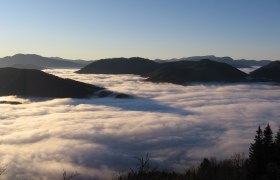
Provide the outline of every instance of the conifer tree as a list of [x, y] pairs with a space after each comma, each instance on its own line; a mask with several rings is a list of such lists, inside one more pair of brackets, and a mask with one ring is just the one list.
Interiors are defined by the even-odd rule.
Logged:
[[273, 133], [271, 129], [269, 124], [267, 124], [267, 125], [263, 132], [264, 137], [263, 138], [263, 142], [264, 146], [272, 146], [273, 142]]
[[280, 145], [280, 127], [275, 137], [275, 141], [273, 142], [277, 145]]
[[273, 155], [273, 133], [271, 129], [269, 124], [267, 124], [267, 125], [263, 132], [264, 137], [263, 138], [263, 152], [264, 150], [263, 154], [265, 163], [266, 166], [269, 162], [272, 162], [274, 160]]
[[274, 146], [274, 154], [276, 162], [280, 167], [280, 127], [275, 137]]
[[249, 149], [249, 174], [251, 179], [256, 179], [262, 175], [263, 175], [264, 170], [264, 166], [263, 147], [263, 132], [260, 126], [259, 126], [256, 132], [254, 143], [252, 143]]

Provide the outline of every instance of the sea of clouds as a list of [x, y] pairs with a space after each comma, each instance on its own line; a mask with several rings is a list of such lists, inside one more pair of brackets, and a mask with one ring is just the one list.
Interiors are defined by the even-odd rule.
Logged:
[[61, 77], [73, 79], [105, 87], [111, 90], [134, 95], [136, 97], [129, 99], [116, 99], [112, 98], [88, 99], [24, 99], [17, 97], [0, 97], [0, 100], [14, 100], [23, 102], [23, 105], [14, 105], [0, 104], [0, 163], [7, 168], [1, 178], [8, 179], [61, 179], [63, 169], [69, 173], [77, 171], [80, 178], [109, 179], [121, 172], [137, 166], [136, 156], [143, 156], [148, 152], [153, 163], [160, 168], [170, 168], [181, 171], [189, 165], [195, 164], [204, 157], [226, 158], [235, 153], [247, 153], [258, 125], [264, 126], [269, 122], [275, 133], [280, 125], [280, 86], [271, 83], [227, 84], [196, 84], [189, 86], [181, 86], [167, 83], [159, 84], [143, 81], [142, 77], [131, 75], [87, 75], [75, 74], [73, 69], [50, 69], [45, 71]]

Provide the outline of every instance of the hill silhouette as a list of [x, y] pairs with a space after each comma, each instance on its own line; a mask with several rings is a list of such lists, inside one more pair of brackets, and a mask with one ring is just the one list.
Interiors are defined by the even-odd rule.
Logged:
[[262, 67], [250, 73], [251, 77], [256, 78], [254, 79], [266, 80], [271, 81], [269, 80], [280, 82], [280, 61], [274, 61], [269, 64]]
[[[110, 96], [114, 93], [101, 87], [96, 86], [73, 80], [69, 79], [64, 79], [38, 70], [28, 69], [4, 68], [0, 68], [0, 96], [4, 96], [15, 95], [31, 97], [40, 97], [63, 98], [85, 98], [93, 96], [104, 97]], [[127, 97], [127, 95], [121, 94], [114, 94], [118, 97]]]
[[189, 61], [182, 61], [167, 63], [160, 68], [151, 73], [147, 74], [148, 78], [147, 81], [158, 82], [166, 82], [178, 84], [183, 84], [187, 82], [233, 82], [242, 81], [246, 79], [247, 74], [225, 63], [221, 63], [213, 61], [206, 59], [197, 62]]
[[150, 72], [154, 70], [159, 67], [159, 64], [151, 60], [138, 57], [134, 57], [130, 58], [118, 58], [104, 59], [92, 62], [92, 63], [77, 71], [77, 73], [86, 74], [131, 74], [142, 75]]
[[[0, 58], [0, 67], [13, 67], [16, 65], [23, 65], [30, 69], [32, 68], [29, 66], [36, 66], [44, 68], [81, 68], [86, 66], [93, 62], [97, 62], [101, 60], [94, 61], [84, 60], [73, 60], [65, 59], [58, 57], [44, 57], [39, 55], [33, 54], [15, 54], [17, 55]], [[234, 67], [239, 68], [246, 68], [254, 66], [263, 66], [269, 64], [272, 60], [249, 60], [243, 59], [235, 60], [228, 56], [222, 57], [217, 57], [213, 55], [208, 56], [198, 56], [186, 57], [178, 59], [174, 58], [165, 60], [158, 59], [154, 61], [152, 61], [160, 64], [172, 62], [183, 61], [199, 61], [202, 59], [208, 59], [213, 61], [222, 62], [226, 63]], [[112, 59], [101, 59], [104, 60], [115, 60], [120, 59], [124, 60], [128, 58], [111, 58]], [[94, 73], [101, 73], [93, 69]], [[147, 60], [149, 59], [140, 58], [139, 59]], [[118, 72], [113, 74], [120, 74]], [[87, 73], [93, 73], [88, 71]], [[129, 58], [130, 59], [136, 59], [134, 58]], [[103, 65], [106, 66], [106, 64]], [[106, 69], [102, 70], [103, 71]]]
[[21, 65], [30, 69], [32, 68], [28, 66], [36, 66], [46, 68], [80, 68], [86, 65], [79, 63], [79, 61], [73, 62], [75, 61], [61, 59], [57, 59], [44, 57], [38, 55], [32, 54], [17, 54], [13, 56], [9, 56], [2, 58], [0, 58], [0, 67], [12, 67], [16, 65], [18, 66]]

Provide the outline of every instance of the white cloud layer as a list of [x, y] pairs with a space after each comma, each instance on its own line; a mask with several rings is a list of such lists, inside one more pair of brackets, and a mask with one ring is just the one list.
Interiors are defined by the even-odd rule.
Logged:
[[170, 84], [156, 84], [142, 81], [141, 77], [130, 75], [86, 75], [74, 74], [72, 70], [45, 70], [49, 72], [61, 76], [106, 87], [110, 90], [133, 94], [139, 98], [129, 99], [117, 99], [109, 98], [84, 100], [86, 99], [55, 99], [42, 101], [38, 99], [27, 100], [15, 97], [1, 97], [0, 100], [18, 100], [25, 103], [21, 105], [14, 105], [0, 104], [0, 150], [1, 164], [8, 166], [5, 174], [1, 176], [5, 179], [60, 179], [64, 168], [67, 172], [77, 171], [85, 178], [110, 179], [114, 173], [125, 170], [136, 165], [135, 156], [145, 155], [148, 151], [154, 163], [162, 164], [179, 170], [205, 157], [213, 156], [223, 158], [231, 155], [236, 152], [247, 152], [250, 143], [254, 137], [256, 128], [259, 124], [264, 125], [269, 122], [276, 132], [280, 124], [280, 86], [269, 84], [254, 83], [250, 84], [209, 84], [203, 85], [199, 84], [187, 87]]

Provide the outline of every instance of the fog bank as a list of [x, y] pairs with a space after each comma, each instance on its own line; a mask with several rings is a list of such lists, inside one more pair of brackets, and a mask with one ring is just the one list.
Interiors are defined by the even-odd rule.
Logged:
[[0, 104], [0, 126], [1, 130], [0, 149], [1, 163], [7, 166], [7, 170], [3, 177], [10, 179], [22, 178], [27, 179], [45, 178], [60, 179], [63, 170], [79, 172], [85, 178], [94, 177], [98, 179], [111, 178], [113, 174], [136, 166], [136, 160], [132, 157], [145, 155], [148, 151], [154, 164], [165, 165], [161, 168], [172, 168], [181, 171], [186, 165], [195, 163], [205, 157], [214, 156], [220, 158], [226, 157], [236, 152], [247, 152], [258, 125], [264, 125], [269, 122], [273, 128], [280, 127], [280, 86], [276, 86], [270, 83], [230, 84], [198, 84], [190, 86], [180, 86], [166, 83], [158, 84], [142, 81], [142, 77], [131, 75], [84, 75], [72, 73], [75, 70], [58, 70], [54, 69], [45, 71], [65, 78], [69, 78], [105, 87], [110, 90], [135, 95], [137, 98], [127, 99], [115, 99], [111, 98], [97, 99], [43, 99], [24, 99], [17, 97], [0, 97], [0, 100], [15, 100], [25, 103], [20, 105], [14, 105]]

